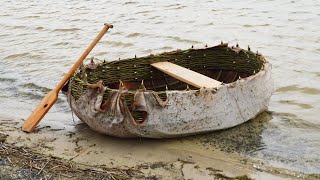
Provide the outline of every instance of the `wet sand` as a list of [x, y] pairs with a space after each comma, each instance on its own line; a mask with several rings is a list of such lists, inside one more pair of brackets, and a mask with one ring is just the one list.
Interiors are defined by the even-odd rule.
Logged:
[[[93, 166], [89, 166], [68, 161], [62, 159], [57, 157], [49, 156], [34, 152], [32, 149], [25, 147], [18, 147], [14, 145], [3, 142], [0, 145], [0, 162], [1, 166], [0, 171], [1, 179], [7, 180], [16, 179], [129, 179], [133, 178], [142, 179], [153, 178], [151, 177], [146, 177], [140, 172], [133, 169], [121, 169], [101, 167]], [[4, 136], [1, 133], [0, 136]]]
[[[49, 126], [41, 126], [37, 128], [35, 132], [27, 134], [20, 130], [23, 120], [17, 120], [5, 118], [0, 118], [0, 131], [2, 136], [7, 135], [5, 142], [11, 146], [25, 148], [45, 156], [55, 157], [63, 160], [64, 163], [70, 162], [80, 166], [82, 165], [97, 169], [115, 169], [119, 172], [131, 170], [137, 173], [131, 176], [127, 174], [130, 178], [142, 178], [154, 177], [162, 179], [212, 179], [215, 177], [233, 178], [240, 177], [248, 177], [256, 179], [268, 179], [299, 178], [304, 177], [313, 178], [313, 176], [301, 173], [273, 167], [265, 165], [262, 162], [242, 156], [234, 151], [230, 145], [223, 141], [219, 143], [219, 138], [214, 139], [217, 141], [204, 141], [204, 136], [208, 136], [208, 134], [177, 139], [121, 139], [111, 137], [94, 132], [78, 120], [73, 131], [62, 129], [54, 129]], [[203, 146], [204, 143], [216, 144], [216, 147], [212, 146]], [[10, 154], [2, 154], [1, 158], [6, 160], [6, 156], [10, 157]], [[242, 139], [234, 137], [234, 142], [228, 142], [232, 144]], [[203, 141], [192, 141], [193, 138], [198, 140], [202, 139]], [[261, 115], [255, 121], [263, 119]], [[221, 134], [225, 137], [222, 139], [229, 139], [225, 135]], [[234, 134], [236, 130], [230, 129]], [[220, 135], [217, 132], [215, 136]], [[254, 133], [253, 129], [250, 133]]]

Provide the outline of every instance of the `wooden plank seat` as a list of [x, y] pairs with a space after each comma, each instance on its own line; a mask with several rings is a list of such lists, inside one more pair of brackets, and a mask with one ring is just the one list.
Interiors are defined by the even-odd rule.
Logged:
[[157, 62], [150, 65], [161, 71], [181, 81], [198, 88], [204, 88], [202, 87], [209, 88], [215, 88], [219, 87], [222, 83], [222, 82], [216, 80], [196, 72], [170, 62]]

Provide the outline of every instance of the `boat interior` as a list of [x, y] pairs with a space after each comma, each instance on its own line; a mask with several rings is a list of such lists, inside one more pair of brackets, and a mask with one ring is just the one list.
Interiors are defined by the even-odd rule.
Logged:
[[86, 83], [94, 84], [101, 80], [103, 81], [105, 86], [111, 89], [118, 89], [121, 81], [130, 92], [141, 88], [142, 82], [145, 89], [160, 92], [158, 91], [175, 90], [198, 89], [198, 88], [191, 86], [168, 75], [151, 66], [150, 64], [157, 62], [167, 61], [189, 69], [221, 82], [225, 84], [233, 82], [240, 78], [245, 78], [259, 72], [263, 65], [263, 59], [261, 55], [253, 52], [241, 49], [237, 47], [229, 47], [224, 44], [204, 49], [198, 49], [178, 50], [171, 52], [167, 52], [156, 55], [151, 55], [144, 57], [127, 59], [115, 61], [98, 63], [94, 68], [88, 66], [82, 67], [79, 72], [75, 73], [72, 79], [71, 89], [77, 94], [76, 90], [86, 88], [84, 87], [78, 87]]
[[[107, 89], [103, 97], [104, 101], [108, 100], [111, 89], [119, 89], [119, 86], [125, 87], [129, 92], [125, 99], [128, 106], [132, 106], [134, 93], [139, 89], [154, 90], [162, 100], [166, 100], [166, 91], [175, 90], [190, 90], [200, 89], [174, 78], [151, 66], [152, 63], [163, 62], [167, 61], [183, 67], [201, 74], [221, 82], [225, 84], [234, 82], [240, 78], [244, 78], [256, 74], [263, 68], [264, 60], [263, 56], [257, 53], [252, 52], [249, 50], [244, 50], [237, 47], [230, 47], [226, 44], [221, 44], [217, 46], [199, 49], [178, 50], [155, 55], [151, 55], [143, 57], [139, 57], [108, 62], [106, 61], [99, 63], [92, 62], [86, 65], [81, 66], [77, 72], [73, 76], [70, 80], [68, 86], [65, 86], [64, 91], [70, 90], [73, 97], [77, 99], [85, 92], [89, 84], [94, 84], [102, 80], [104, 85]], [[145, 118], [144, 112], [131, 112], [137, 122], [143, 122]]]

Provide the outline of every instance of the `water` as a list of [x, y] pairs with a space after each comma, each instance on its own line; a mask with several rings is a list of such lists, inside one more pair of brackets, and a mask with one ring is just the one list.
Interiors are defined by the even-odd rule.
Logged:
[[[252, 50], [261, 52], [273, 65], [273, 75], [277, 90], [271, 101], [269, 108], [270, 112], [240, 127], [226, 131], [198, 136], [184, 139], [190, 143], [201, 144], [205, 146], [216, 146], [226, 151], [232, 151], [264, 162], [273, 166], [306, 173], [320, 173], [320, 120], [318, 116], [320, 110], [320, 2], [316, 0], [297, 1], [293, 0], [271, 0], [251, 1], [212, 0], [196, 2], [188, 1], [131, 1], [119, 0], [87, 2], [83, 1], [62, 1], [58, 0], [53, 2], [45, 1], [5, 1], [1, 3], [0, 20], [0, 117], [26, 118], [49, 90], [55, 87], [59, 81], [85, 49], [100, 30], [104, 22], [113, 23], [115, 27], [109, 31], [88, 57], [94, 56], [100, 59], [113, 60], [137, 56], [143, 56], [153, 53], [189, 48], [193, 45], [197, 48], [201, 48], [206, 45], [216, 45], [222, 40], [233, 45], [237, 43], [245, 49], [249, 44]], [[70, 109], [62, 93], [57, 103], [43, 120], [41, 125], [49, 123], [57, 127], [74, 127]], [[237, 146], [227, 144], [238, 136], [232, 135], [235, 131], [246, 139]], [[250, 137], [242, 132], [254, 133]], [[224, 141], [224, 145], [219, 144], [217, 139]]]

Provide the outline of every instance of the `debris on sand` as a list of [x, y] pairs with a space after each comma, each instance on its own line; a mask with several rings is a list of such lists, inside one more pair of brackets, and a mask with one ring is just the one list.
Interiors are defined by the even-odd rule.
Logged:
[[5, 144], [2, 140], [3, 136], [0, 133], [0, 141], [1, 139], [0, 148], [0, 171], [1, 179], [54, 179], [56, 178], [63, 179], [128, 179], [136, 178], [137, 179], [147, 179], [140, 171], [132, 169], [122, 169], [99, 167], [95, 167], [79, 164], [52, 156], [47, 156], [33, 152], [29, 148], [23, 147], [17, 147], [11, 144]]

